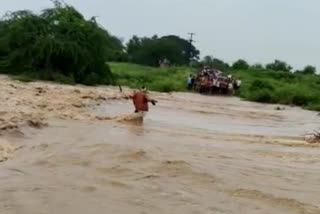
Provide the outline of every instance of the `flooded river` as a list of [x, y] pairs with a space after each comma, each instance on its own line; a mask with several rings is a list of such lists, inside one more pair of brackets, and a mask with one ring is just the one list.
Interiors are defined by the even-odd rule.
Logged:
[[[7, 214], [98, 214], [102, 213], [133, 214], [166, 214], [179, 213], [202, 214], [273, 214], [277, 213], [300, 214], [320, 214], [320, 146], [303, 143], [303, 135], [319, 127], [320, 117], [314, 112], [305, 111], [298, 108], [287, 107], [282, 111], [276, 111], [274, 106], [241, 101], [237, 98], [211, 97], [192, 94], [175, 93], [154, 95], [159, 101], [159, 105], [152, 107], [143, 124], [110, 120], [78, 119], [53, 117], [48, 118], [48, 127], [37, 129], [27, 126], [21, 126], [20, 130], [4, 134], [2, 139], [16, 149], [5, 162], [0, 163], [0, 214]], [[84, 108], [88, 113], [106, 117], [120, 116], [132, 112], [133, 108], [130, 101], [114, 99], [105, 100], [97, 105]]]

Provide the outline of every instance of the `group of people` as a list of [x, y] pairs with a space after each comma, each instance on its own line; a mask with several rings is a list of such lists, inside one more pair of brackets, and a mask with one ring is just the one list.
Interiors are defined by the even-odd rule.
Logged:
[[[197, 91], [201, 93], [210, 94], [227, 94], [225, 95], [231, 94], [241, 86], [241, 80], [235, 79], [232, 75], [224, 76], [220, 71], [206, 67], [199, 72], [197, 76], [190, 75], [187, 79], [188, 89]], [[148, 103], [153, 103], [151, 104], [156, 105], [157, 101], [149, 98], [147, 94], [147, 89], [143, 85], [139, 91], [136, 91], [131, 95], [125, 97], [132, 100], [135, 107], [135, 113], [140, 113], [143, 117], [147, 111], [148, 112], [149, 108]]]
[[190, 90], [194, 90], [200, 93], [209, 94], [222, 94], [229, 95], [231, 94], [241, 86], [241, 80], [239, 80], [235, 79], [232, 75], [224, 76], [221, 71], [220, 71], [206, 67], [200, 71], [197, 76], [190, 75], [187, 79], [188, 89]]

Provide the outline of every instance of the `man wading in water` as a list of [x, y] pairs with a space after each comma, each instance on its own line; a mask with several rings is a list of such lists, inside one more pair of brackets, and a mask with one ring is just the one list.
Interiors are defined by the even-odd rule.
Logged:
[[148, 103], [150, 102], [153, 104], [151, 105], [156, 105], [157, 101], [153, 100], [154, 99], [149, 99], [149, 97], [147, 95], [147, 91], [145, 87], [144, 86], [139, 90], [141, 91], [136, 91], [133, 93], [134, 94], [128, 97], [133, 100], [133, 103], [135, 107], [135, 113], [141, 114], [141, 116], [145, 116], [145, 115], [149, 110], [149, 108]]

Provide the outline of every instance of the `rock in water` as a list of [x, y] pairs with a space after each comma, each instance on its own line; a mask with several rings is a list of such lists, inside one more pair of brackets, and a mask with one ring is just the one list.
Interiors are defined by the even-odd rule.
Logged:
[[320, 138], [315, 135], [306, 135], [305, 137], [305, 141], [309, 143], [315, 144], [316, 143], [320, 143]]

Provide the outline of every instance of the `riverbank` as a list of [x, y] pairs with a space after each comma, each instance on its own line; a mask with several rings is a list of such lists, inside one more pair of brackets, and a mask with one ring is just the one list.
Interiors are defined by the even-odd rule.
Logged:
[[[320, 110], [320, 98], [319, 94], [320, 88], [320, 76], [308, 74], [309, 75], [296, 74], [289, 72], [275, 71], [264, 69], [232, 70], [225, 72], [227, 74], [231, 74], [237, 78], [242, 80], [242, 85], [235, 95], [246, 100], [264, 103], [275, 103], [289, 105], [300, 106], [306, 109], [313, 110]], [[186, 78], [191, 74], [196, 74], [197, 70], [186, 67], [155, 68], [144, 66], [125, 63], [110, 63], [110, 66], [118, 83], [127, 86], [134, 88], [140, 88], [142, 85], [146, 85], [151, 90], [163, 92], [170, 92], [174, 91], [179, 92], [183, 92], [187, 91], [186, 86]]]

